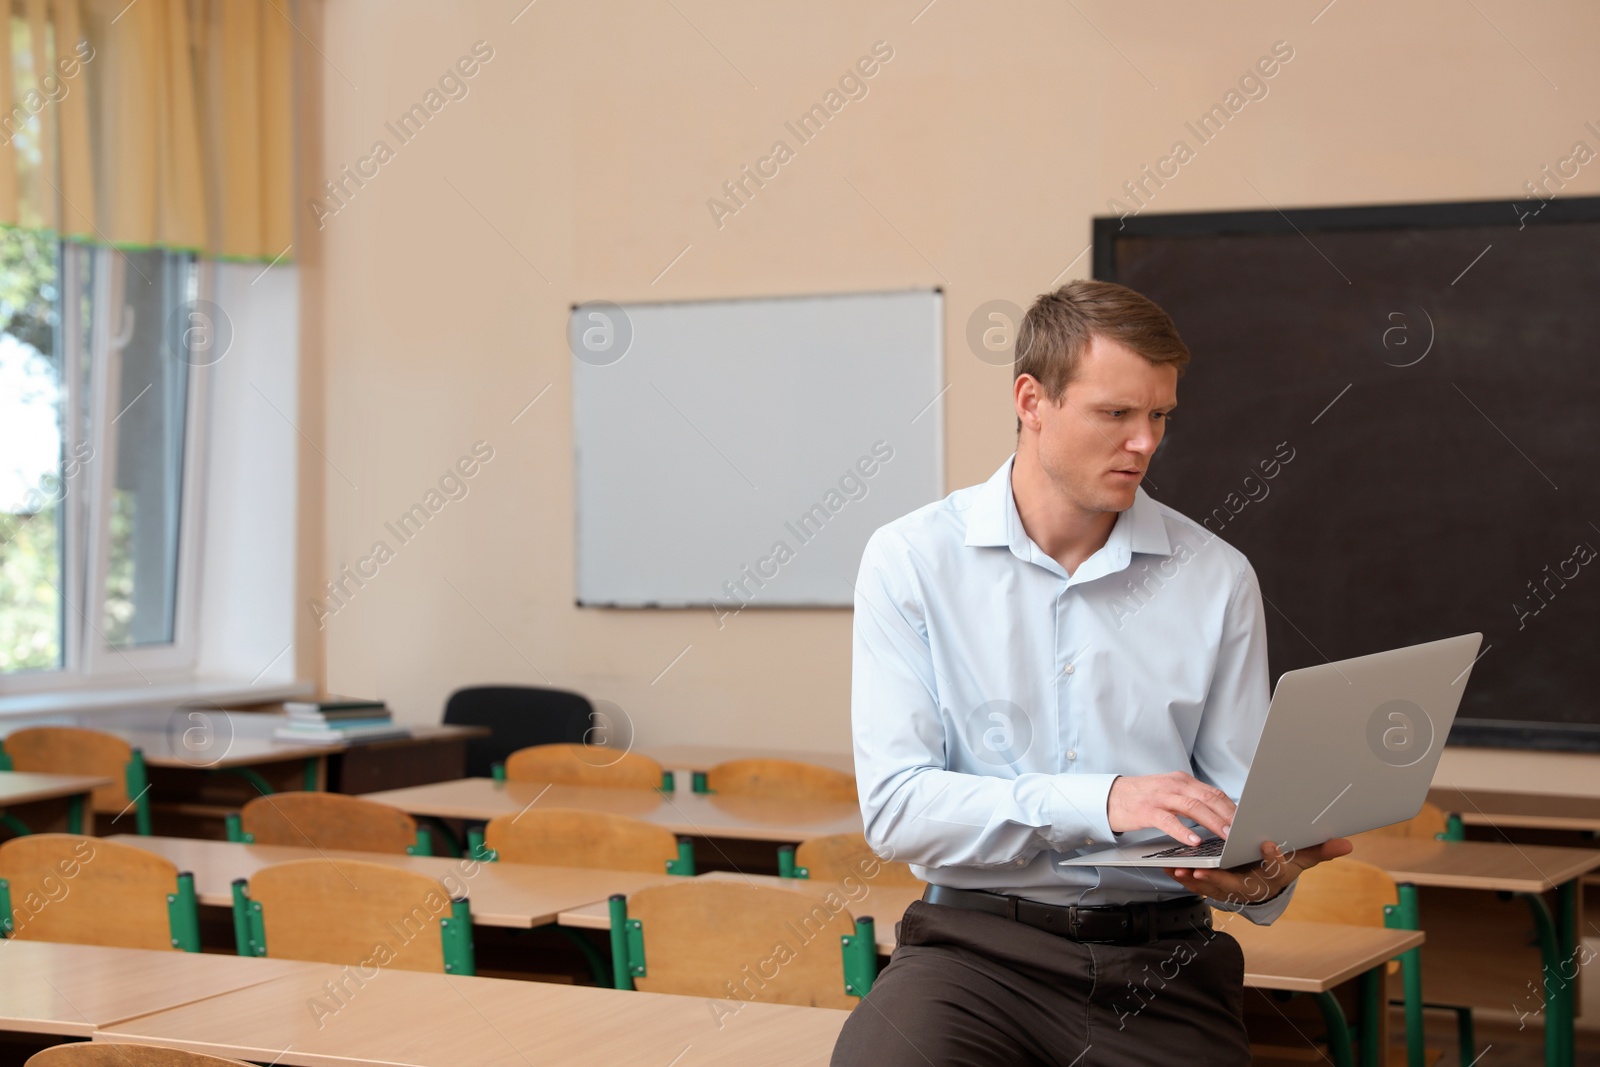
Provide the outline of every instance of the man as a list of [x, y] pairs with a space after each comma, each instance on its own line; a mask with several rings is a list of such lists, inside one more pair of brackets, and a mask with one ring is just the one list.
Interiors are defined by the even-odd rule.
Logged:
[[1176, 382], [1190, 355], [1167, 314], [1147, 298], [1111, 282], [1076, 281], [1037, 299], [1018, 332], [1013, 401], [1020, 426], [1017, 451], [987, 483], [961, 490], [877, 530], [864, 553], [855, 599], [853, 703], [855, 754], [866, 837], [875, 852], [911, 863], [932, 888], [905, 913], [893, 959], [843, 1028], [833, 1059], [835, 1065], [1249, 1063], [1242, 1021], [1243, 955], [1234, 939], [1211, 929], [1206, 901], [1266, 924], [1282, 913], [1300, 871], [1351, 850], [1341, 838], [1287, 857], [1268, 843], [1259, 864], [1228, 870], [1059, 867], [1056, 860], [1149, 827], [1197, 844], [1191, 822], [1225, 836], [1269, 702], [1263, 609], [1254, 573], [1244, 555], [1139, 489], [1176, 404]]

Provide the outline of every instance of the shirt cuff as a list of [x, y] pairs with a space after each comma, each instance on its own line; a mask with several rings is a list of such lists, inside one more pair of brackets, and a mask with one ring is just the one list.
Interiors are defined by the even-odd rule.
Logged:
[[1106, 846], [1116, 842], [1109, 824], [1107, 807], [1110, 789], [1118, 774], [1057, 774], [1051, 776], [1047, 797], [1046, 814], [1051, 831], [1051, 847], [1059, 851], [1071, 851], [1097, 845]]
[[1282, 916], [1289, 904], [1296, 884], [1292, 882], [1277, 895], [1264, 901], [1249, 903], [1242, 902], [1231, 904], [1212, 899], [1207, 902], [1219, 910], [1233, 911], [1243, 915], [1253, 923], [1259, 925], [1269, 925]]

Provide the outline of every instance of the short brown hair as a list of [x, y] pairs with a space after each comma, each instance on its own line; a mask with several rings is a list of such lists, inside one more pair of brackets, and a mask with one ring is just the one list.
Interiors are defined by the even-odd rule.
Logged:
[[1168, 314], [1148, 298], [1120, 284], [1093, 280], [1074, 280], [1054, 291], [1040, 295], [1025, 316], [1017, 334], [1014, 377], [1029, 374], [1037, 380], [1050, 400], [1059, 401], [1093, 335], [1100, 335], [1127, 347], [1155, 365], [1176, 365], [1180, 377], [1191, 355]]

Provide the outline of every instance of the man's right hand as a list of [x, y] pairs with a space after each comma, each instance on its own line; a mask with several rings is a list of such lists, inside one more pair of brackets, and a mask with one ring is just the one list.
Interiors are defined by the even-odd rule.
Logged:
[[1182, 772], [1140, 776], [1120, 776], [1114, 780], [1108, 796], [1107, 813], [1110, 827], [1114, 832], [1123, 833], [1152, 828], [1160, 831], [1181, 842], [1194, 846], [1202, 839], [1179, 819], [1186, 818], [1225, 838], [1234, 816], [1235, 805], [1224, 792]]

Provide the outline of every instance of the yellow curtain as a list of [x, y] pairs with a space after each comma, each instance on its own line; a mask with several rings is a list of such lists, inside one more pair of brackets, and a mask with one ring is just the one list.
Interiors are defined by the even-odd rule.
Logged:
[[53, 230], [70, 239], [133, 247], [187, 249], [218, 258], [264, 260], [292, 258], [292, 129], [293, 0], [0, 0], [0, 79], [0, 223]]

